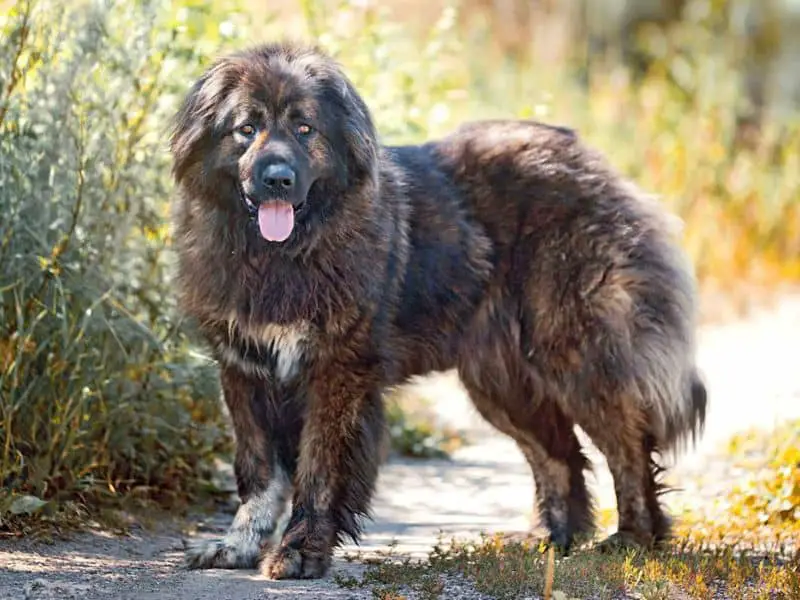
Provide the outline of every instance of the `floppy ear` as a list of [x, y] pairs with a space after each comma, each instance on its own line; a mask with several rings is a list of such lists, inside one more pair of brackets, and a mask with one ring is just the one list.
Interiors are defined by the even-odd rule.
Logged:
[[377, 135], [369, 109], [350, 81], [342, 74], [340, 94], [346, 115], [343, 126], [343, 132], [348, 150], [348, 171], [351, 176], [376, 176], [376, 170], [378, 158], [378, 144]]
[[320, 47], [312, 45], [305, 48], [292, 61], [304, 71], [307, 76], [321, 85], [321, 92], [327, 104], [337, 107], [336, 120], [341, 119], [340, 129], [346, 151], [346, 171], [349, 179], [360, 179], [364, 177], [374, 177], [377, 166], [378, 150], [377, 135], [369, 109], [337, 61]]
[[183, 101], [173, 121], [170, 142], [170, 149], [173, 156], [173, 175], [178, 181], [182, 178], [200, 151], [208, 144], [215, 129], [215, 114], [220, 103], [233, 83], [231, 64], [226, 61], [219, 61], [207, 70], [193, 85]]

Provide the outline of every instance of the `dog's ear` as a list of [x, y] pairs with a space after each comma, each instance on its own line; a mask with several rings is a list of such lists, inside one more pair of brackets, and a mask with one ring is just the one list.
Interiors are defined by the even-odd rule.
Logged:
[[341, 81], [341, 94], [345, 108], [346, 116], [343, 126], [343, 133], [348, 151], [348, 170], [351, 176], [376, 176], [376, 170], [378, 158], [378, 146], [377, 133], [369, 109], [350, 81], [345, 78]]
[[220, 60], [210, 67], [192, 86], [183, 101], [173, 120], [170, 141], [170, 149], [173, 156], [173, 175], [178, 181], [185, 175], [188, 168], [200, 154], [211, 143], [211, 139], [218, 128], [218, 108], [235, 82], [235, 65], [228, 60]]
[[324, 106], [336, 106], [336, 114], [332, 116], [339, 124], [343, 144], [347, 149], [345, 169], [350, 180], [362, 179], [366, 176], [372, 178], [376, 176], [378, 149], [377, 135], [370, 112], [362, 98], [337, 61], [318, 46], [310, 46], [305, 49], [292, 61], [304, 71], [307, 77], [315, 82], [319, 87]]

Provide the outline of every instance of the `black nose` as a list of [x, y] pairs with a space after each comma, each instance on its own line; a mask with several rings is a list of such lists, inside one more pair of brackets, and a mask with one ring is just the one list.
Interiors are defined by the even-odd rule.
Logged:
[[275, 191], [286, 190], [290, 190], [294, 187], [296, 180], [296, 175], [293, 169], [287, 163], [271, 164], [265, 167], [262, 173], [261, 178], [262, 183], [269, 189]]

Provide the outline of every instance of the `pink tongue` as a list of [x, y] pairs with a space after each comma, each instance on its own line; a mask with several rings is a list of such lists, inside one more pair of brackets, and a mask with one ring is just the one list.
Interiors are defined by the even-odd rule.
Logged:
[[291, 235], [294, 225], [294, 209], [289, 203], [281, 201], [275, 201], [262, 204], [258, 210], [258, 222], [261, 234], [266, 240], [277, 242], [283, 242]]

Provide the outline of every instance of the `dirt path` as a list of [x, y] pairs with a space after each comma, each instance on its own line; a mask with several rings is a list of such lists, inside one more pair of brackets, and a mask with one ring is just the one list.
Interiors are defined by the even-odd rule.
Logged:
[[[481, 531], [522, 531], [528, 527], [532, 504], [532, 480], [527, 466], [513, 443], [493, 432], [479, 420], [463, 395], [453, 388], [451, 379], [444, 375], [431, 383], [442, 399], [437, 408], [441, 420], [469, 429], [475, 443], [459, 451], [452, 461], [391, 461], [382, 471], [375, 506], [375, 521], [370, 524], [361, 551], [381, 549], [394, 539], [400, 544], [395, 551], [420, 556], [427, 553], [441, 529], [448, 535], [473, 535]], [[253, 571], [186, 571], [180, 568], [182, 543], [178, 532], [166, 530], [158, 534], [141, 534], [123, 538], [97, 534], [84, 534], [68, 542], [34, 546], [24, 542], [0, 541], [0, 600], [94, 598], [189, 600], [235, 600], [298, 598], [306, 600], [371, 598], [370, 592], [339, 589], [330, 579], [313, 582], [270, 582]], [[769, 427], [785, 419], [800, 416], [800, 298], [792, 297], [743, 321], [722, 326], [706, 327], [701, 332], [699, 361], [709, 383], [711, 405], [706, 434], [699, 447], [679, 460], [671, 479], [686, 489], [671, 496], [674, 507], [714, 498], [720, 488], [730, 484], [729, 474], [720, 470], [714, 451], [731, 435], [752, 426]], [[596, 476], [592, 483], [601, 508], [614, 508], [613, 492], [605, 464], [594, 454]], [[219, 514], [210, 519], [199, 535], [211, 536], [223, 531], [231, 515]], [[342, 559], [344, 553], [356, 550], [350, 546], [339, 553], [332, 572], [356, 572], [361, 568]]]

